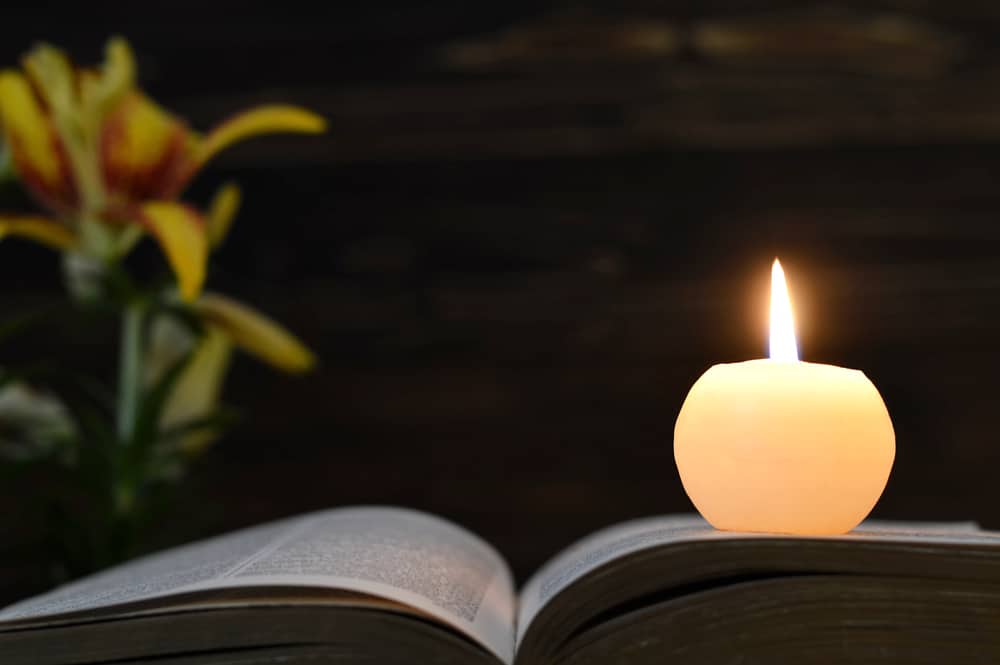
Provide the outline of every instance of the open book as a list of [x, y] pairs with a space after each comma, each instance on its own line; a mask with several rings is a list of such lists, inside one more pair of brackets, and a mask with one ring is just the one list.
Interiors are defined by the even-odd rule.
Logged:
[[316, 664], [329, 662], [534, 664], [563, 663], [713, 663], [798, 662], [1000, 663], [1000, 534], [982, 531], [972, 524], [870, 523], [847, 536], [815, 538], [719, 532], [694, 515], [641, 519], [600, 531], [555, 556], [516, 594], [507, 565], [493, 548], [465, 529], [430, 515], [398, 508], [358, 507], [313, 513], [217, 537], [132, 562], [0, 610], [0, 664], [9, 665], [122, 663]]

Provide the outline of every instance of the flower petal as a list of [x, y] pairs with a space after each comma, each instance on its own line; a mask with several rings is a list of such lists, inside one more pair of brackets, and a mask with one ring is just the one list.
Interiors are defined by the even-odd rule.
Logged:
[[59, 139], [61, 148], [72, 174], [80, 204], [87, 210], [103, 204], [104, 194], [97, 157], [94, 147], [97, 140], [102, 112], [95, 107], [90, 109], [83, 103], [81, 92], [86, 86], [70, 60], [63, 51], [44, 43], [36, 47], [23, 58], [23, 64], [36, 92], [44, 104], [47, 115]]
[[0, 132], [0, 183], [10, 180], [14, 177], [13, 162], [11, 152]]
[[166, 314], [153, 316], [148, 328], [148, 336], [142, 363], [142, 381], [144, 390], [150, 390], [165, 377], [170, 370], [188, 354], [192, 352], [198, 340], [198, 335], [194, 327], [175, 316]]
[[61, 251], [74, 248], [77, 243], [76, 235], [65, 225], [55, 220], [37, 216], [0, 216], [0, 238], [11, 235], [27, 238]]
[[74, 198], [74, 187], [60, 143], [51, 121], [45, 112], [26, 78], [15, 70], [2, 70], [0, 74], [0, 123], [13, 158], [14, 165], [22, 181], [45, 202], [66, 204]]
[[106, 187], [128, 201], [172, 196], [179, 171], [187, 167], [190, 133], [183, 123], [165, 111], [143, 94], [133, 91], [126, 94], [105, 118], [101, 131], [100, 143], [101, 163]]
[[158, 241], [177, 278], [180, 294], [186, 300], [191, 301], [198, 297], [205, 279], [208, 254], [208, 241], [203, 219], [199, 213], [191, 208], [180, 203], [164, 201], [155, 201], [144, 204], [139, 215], [139, 222], [148, 229]]
[[219, 294], [205, 293], [194, 303], [194, 307], [208, 324], [224, 332], [235, 344], [264, 361], [282, 370], [293, 373], [305, 372], [315, 367], [316, 359], [312, 352], [288, 331], [273, 320], [246, 306]]
[[58, 113], [72, 113], [78, 109], [75, 71], [72, 64], [64, 52], [57, 48], [44, 43], [37, 46], [23, 58], [24, 69], [32, 80], [39, 95], [50, 109]]
[[[208, 417], [217, 408], [222, 387], [230, 362], [232, 345], [227, 336], [221, 332], [209, 327], [201, 338], [195, 341], [197, 345], [191, 358], [174, 387], [161, 414], [159, 425], [162, 431]], [[186, 454], [197, 454], [206, 448], [217, 436], [217, 432], [204, 429], [187, 433], [179, 443]], [[155, 323], [152, 331], [158, 331]]]
[[320, 116], [310, 111], [298, 107], [286, 105], [271, 105], [259, 107], [240, 113], [219, 125], [206, 136], [196, 149], [193, 162], [199, 167], [219, 152], [235, 143], [251, 137], [264, 134], [289, 132], [296, 133], [320, 133], [326, 130], [326, 121]]
[[136, 70], [134, 55], [126, 39], [119, 37], [114, 37], [107, 42], [105, 49], [105, 62], [99, 73], [81, 79], [84, 105], [97, 111], [101, 116], [109, 110], [135, 86]]
[[211, 204], [207, 215], [209, 240], [212, 247], [218, 247], [224, 240], [231, 226], [233, 220], [239, 208], [241, 200], [241, 192], [238, 186], [233, 183], [227, 183], [217, 192]]

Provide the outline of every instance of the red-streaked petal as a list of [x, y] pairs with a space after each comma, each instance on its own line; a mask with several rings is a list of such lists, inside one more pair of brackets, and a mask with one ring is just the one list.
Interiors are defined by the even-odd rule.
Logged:
[[27, 79], [16, 70], [0, 70], [0, 125], [11, 151], [15, 168], [21, 181], [48, 207], [56, 209], [71, 208], [76, 199], [75, 188], [61, 143], [50, 119]]
[[101, 160], [105, 184], [111, 198], [124, 201], [134, 201], [173, 196], [178, 171], [185, 170], [190, 139], [188, 129], [177, 119], [159, 107], [147, 97], [137, 91], [126, 95], [108, 115], [102, 127], [100, 144]]

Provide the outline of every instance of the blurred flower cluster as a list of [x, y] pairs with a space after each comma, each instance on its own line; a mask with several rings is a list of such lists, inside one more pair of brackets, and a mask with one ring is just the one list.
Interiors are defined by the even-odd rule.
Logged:
[[[82, 572], [131, 556], [140, 545], [156, 495], [182, 478], [186, 468], [233, 419], [219, 400], [232, 349], [239, 348], [288, 373], [302, 373], [314, 367], [314, 355], [283, 327], [250, 307], [204, 289], [212, 252], [224, 242], [240, 204], [240, 191], [234, 183], [222, 186], [208, 205], [201, 208], [181, 199], [189, 182], [217, 153], [246, 138], [274, 132], [315, 133], [325, 131], [324, 119], [309, 111], [288, 105], [261, 106], [239, 113], [207, 133], [199, 133], [155, 103], [137, 87], [135, 61], [128, 42], [117, 37], [107, 43], [104, 63], [94, 68], [76, 66], [59, 48], [42, 44], [25, 55], [20, 68], [0, 69], [0, 180], [13, 177], [40, 208], [37, 214], [0, 214], [0, 238], [12, 236], [40, 243], [60, 253], [69, 299], [75, 309], [101, 312], [121, 319], [115, 385], [103, 386], [92, 377], [77, 377], [39, 362], [0, 368], [0, 470], [11, 477], [34, 473], [37, 468], [57, 469], [63, 479], [60, 491], [25, 498], [26, 504], [45, 505], [61, 526], [46, 530], [69, 573]], [[168, 268], [165, 279], [138, 279], [125, 260], [146, 237], [157, 244]]]

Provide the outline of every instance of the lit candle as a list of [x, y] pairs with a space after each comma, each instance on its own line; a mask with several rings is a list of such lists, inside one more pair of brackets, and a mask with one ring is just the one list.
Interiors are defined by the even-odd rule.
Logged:
[[704, 518], [717, 529], [814, 535], [847, 533], [870, 513], [885, 487], [894, 460], [895, 436], [889, 414], [877, 389], [861, 371], [799, 361], [791, 306], [781, 265], [776, 259], [772, 271], [770, 358], [710, 367], [693, 385], [682, 406], [675, 425], [674, 455], [685, 491]]

